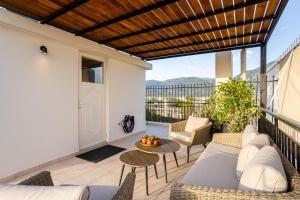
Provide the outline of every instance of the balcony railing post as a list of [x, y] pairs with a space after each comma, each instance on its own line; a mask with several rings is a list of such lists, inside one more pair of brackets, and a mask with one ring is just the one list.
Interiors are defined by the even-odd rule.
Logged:
[[296, 155], [297, 159], [297, 169], [299, 173], [300, 171], [300, 145], [297, 145], [296, 148], [296, 153], [297, 157]]
[[[263, 44], [261, 47], [260, 51], [261, 55], [260, 60], [260, 107], [265, 108], [266, 108], [267, 100], [267, 84], [266, 67], [266, 59], [267, 51], [266, 44]], [[263, 130], [263, 119], [259, 119], [258, 124], [258, 128], [261, 133]], [[264, 118], [266, 115], [266, 113], [263, 114], [265, 115], [261, 118]]]
[[276, 142], [277, 146], [280, 146], [279, 142], [279, 138], [278, 133], [279, 135], [278, 130], [278, 119], [274, 117], [273, 116], [274, 122], [274, 126], [275, 140], [275, 144]]
[[274, 101], [275, 87], [275, 77], [273, 74], [272, 79], [272, 100], [271, 98], [272, 102], [272, 112], [274, 112]]

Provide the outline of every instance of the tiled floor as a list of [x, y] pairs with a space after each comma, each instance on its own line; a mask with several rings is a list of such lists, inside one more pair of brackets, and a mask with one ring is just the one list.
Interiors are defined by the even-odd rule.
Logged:
[[[119, 160], [119, 154], [118, 154], [95, 164], [75, 157], [58, 162], [43, 169], [51, 171], [53, 179], [55, 185], [66, 184], [98, 185], [117, 185], [120, 176], [121, 166], [122, 166]], [[171, 185], [178, 181], [190, 169], [194, 162], [199, 156], [203, 150], [203, 146], [199, 145], [192, 148], [191, 150], [190, 163], [186, 164], [186, 147], [182, 146], [180, 150], [177, 152], [177, 156], [179, 164], [179, 168], [177, 169], [173, 154], [166, 154], [167, 160], [168, 175], [169, 183], [165, 183], [162, 159], [161, 157], [157, 166], [159, 179], [156, 180], [153, 167], [149, 167], [149, 196], [146, 196], [145, 187], [144, 168], [137, 169], [136, 174], [137, 175], [134, 192], [134, 199], [138, 200], [151, 199], [156, 199], [160, 200], [169, 199], [170, 189]], [[142, 134], [137, 134], [139, 135], [130, 136], [123, 140], [111, 144], [114, 145], [126, 148], [128, 150], [135, 149], [134, 142], [138, 140]], [[162, 138], [167, 138], [168, 134], [168, 130], [167, 127], [155, 125], [148, 125], [147, 134], [152, 134]], [[18, 180], [12, 182], [16, 182], [36, 173], [36, 172], [23, 177]], [[124, 174], [128, 173], [131, 168], [125, 168]]]

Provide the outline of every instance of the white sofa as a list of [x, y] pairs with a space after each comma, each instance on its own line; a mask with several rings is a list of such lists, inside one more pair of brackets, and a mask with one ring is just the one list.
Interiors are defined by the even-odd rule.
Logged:
[[[296, 188], [290, 186], [295, 183], [299, 184], [299, 175], [296, 169], [286, 160], [282, 156], [267, 135], [263, 134], [258, 135], [255, 127], [251, 126], [247, 126], [244, 133], [216, 133], [213, 137], [213, 141], [208, 144], [206, 148], [189, 171], [179, 182], [172, 186], [170, 199], [254, 199], [258, 198], [275, 199], [285, 199], [293, 197], [300, 197], [299, 188], [298, 184]], [[246, 150], [250, 145], [255, 145], [259, 150], [251, 150]]]

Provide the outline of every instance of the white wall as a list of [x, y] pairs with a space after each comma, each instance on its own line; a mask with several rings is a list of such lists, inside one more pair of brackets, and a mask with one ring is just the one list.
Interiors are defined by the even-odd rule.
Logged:
[[215, 76], [216, 84], [227, 81], [229, 77], [232, 77], [232, 52], [230, 51], [224, 51], [220, 52], [216, 52], [215, 55]]
[[240, 76], [242, 80], [247, 80], [247, 49], [243, 48], [245, 49], [241, 49], [240, 56], [240, 62], [241, 60], [240, 69], [241, 73]]
[[146, 129], [145, 114], [145, 70], [136, 66], [130, 65], [126, 63], [118, 61], [114, 59], [108, 59], [108, 66], [107, 77], [108, 83], [107, 90], [108, 94], [107, 105], [109, 110], [107, 120], [108, 118], [109, 137], [109, 141], [111, 141], [126, 136], [123, 131], [121, 126], [117, 124], [122, 121], [125, 115], [134, 115], [136, 124], [133, 133], [137, 133]]
[[[1, 93], [0, 114], [0, 132], [1, 136], [0, 145], [0, 161], [1, 165], [0, 178], [34, 166], [47, 161], [73, 153], [78, 150], [77, 123], [78, 118], [77, 105], [78, 93], [77, 84], [78, 62], [77, 62], [78, 50], [61, 44], [34, 37], [23, 32], [0, 28], [0, 89]], [[49, 48], [49, 53], [46, 57], [40, 53], [39, 48], [40, 44], [45, 44]]]
[[[109, 61], [104, 67], [107, 71], [106, 84], [107, 89], [106, 112], [109, 117], [106, 121], [107, 133], [110, 140], [124, 136], [117, 124], [127, 113], [136, 115], [137, 123], [135, 132], [145, 129], [145, 70], [151, 68], [151, 64], [102, 46], [95, 43], [48, 26], [44, 26], [22, 17], [0, 9], [0, 89], [1, 93], [0, 104], [0, 179], [41, 164], [79, 151], [78, 138], [78, 80], [79, 54], [82, 52], [102, 57]], [[42, 55], [39, 48], [42, 44], [48, 47], [48, 55]], [[132, 91], [124, 91], [124, 86], [131, 87]]]
[[[299, 69], [300, 61], [300, 46], [297, 46], [293, 49], [282, 58], [276, 61], [268, 72], [267, 74], [268, 80], [272, 80], [273, 76], [275, 80], [279, 80], [274, 84], [274, 98], [273, 95], [273, 88], [272, 83], [268, 84], [268, 98], [267, 107], [272, 108], [272, 103], [274, 103], [274, 112], [278, 113], [288, 118], [296, 124], [300, 124], [300, 105], [299, 101], [300, 97], [300, 67]], [[300, 131], [294, 131], [287, 125], [279, 120], [278, 125], [281, 130], [296, 141], [300, 142]], [[273, 101], [270, 99], [273, 98]]]
[[299, 101], [300, 97], [300, 79], [299, 81], [300, 73], [300, 46], [298, 46], [283, 59], [277, 64], [279, 71], [279, 78], [282, 80], [279, 80], [279, 104], [278, 113], [296, 121], [298, 123], [300, 123], [300, 105]]

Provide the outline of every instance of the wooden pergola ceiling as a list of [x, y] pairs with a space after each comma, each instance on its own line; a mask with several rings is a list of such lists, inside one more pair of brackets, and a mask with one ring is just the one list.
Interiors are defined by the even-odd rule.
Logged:
[[278, 20], [286, 5], [289, 0], [21, 0], [0, 0], [0, 6], [34, 19], [43, 24], [48, 24], [80, 36], [138, 57], [142, 59], [150, 60], [226, 50], [259, 46], [267, 42], [278, 21]]

